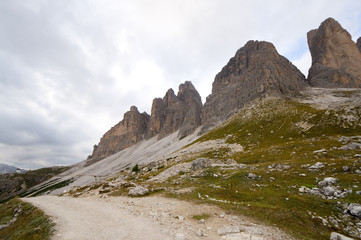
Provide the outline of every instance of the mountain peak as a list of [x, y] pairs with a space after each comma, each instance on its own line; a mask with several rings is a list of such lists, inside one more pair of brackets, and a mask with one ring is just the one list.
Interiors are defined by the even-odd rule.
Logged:
[[306, 86], [304, 75], [290, 62], [284, 57], [279, 55], [273, 44], [265, 41], [252, 41], [247, 42], [244, 46], [237, 51], [234, 57], [230, 59], [227, 65], [217, 74], [213, 83], [212, 94], [208, 96], [203, 110], [202, 120], [202, 124], [211, 125], [219, 121], [224, 120], [240, 108], [246, 103], [256, 98], [266, 94], [278, 94], [292, 96], [296, 94]]
[[322, 87], [361, 87], [361, 55], [356, 44], [352, 40], [351, 36], [337, 21], [332, 18], [329, 18], [322, 22], [318, 29], [311, 30], [307, 35], [308, 43], [312, 58], [312, 65], [309, 71], [308, 81], [311, 86]]

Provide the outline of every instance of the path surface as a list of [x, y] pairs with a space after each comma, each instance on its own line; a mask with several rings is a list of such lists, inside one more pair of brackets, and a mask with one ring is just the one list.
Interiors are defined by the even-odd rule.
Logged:
[[[42, 209], [47, 215], [51, 216], [56, 225], [56, 231], [53, 239], [58, 240], [96, 240], [100, 239], [111, 240], [119, 240], [123, 239], [130, 240], [141, 240], [145, 239], [150, 240], [170, 239], [174, 240], [199, 239], [245, 239], [249, 240], [272, 239], [292, 239], [276, 228], [260, 225], [253, 223], [248, 219], [225, 214], [222, 210], [217, 207], [203, 204], [201, 205], [160, 197], [150, 197], [138, 198], [118, 197], [100, 198], [95, 196], [74, 198], [68, 197], [46, 196], [22, 199]], [[206, 214], [210, 216], [204, 223], [194, 220], [192, 216]], [[235, 233], [230, 233], [235, 229], [239, 228], [241, 232]], [[217, 231], [224, 231], [222, 236]]]

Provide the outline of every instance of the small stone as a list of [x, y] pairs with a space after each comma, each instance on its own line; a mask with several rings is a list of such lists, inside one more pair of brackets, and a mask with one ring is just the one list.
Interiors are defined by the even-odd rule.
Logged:
[[199, 222], [201, 224], [205, 224], [205, 220], [204, 219], [200, 219]]
[[175, 217], [181, 221], [185, 220], [184, 219], [184, 217], [182, 216], [177, 216]]
[[257, 175], [253, 173], [249, 173], [248, 176], [248, 178], [254, 180], [258, 178], [258, 176]]

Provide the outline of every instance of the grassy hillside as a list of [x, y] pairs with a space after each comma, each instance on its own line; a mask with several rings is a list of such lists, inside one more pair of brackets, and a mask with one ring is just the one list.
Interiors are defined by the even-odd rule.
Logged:
[[[22, 240], [26, 239], [39, 240], [45, 240], [49, 239], [52, 235], [53, 229], [53, 224], [45, 214], [40, 210], [28, 203], [23, 202], [16, 198], [4, 203], [0, 204], [0, 239], [5, 240]], [[13, 222], [3, 229], [1, 226], [8, 223], [15, 218], [17, 219]], [[13, 216], [17, 213], [17, 217]]]

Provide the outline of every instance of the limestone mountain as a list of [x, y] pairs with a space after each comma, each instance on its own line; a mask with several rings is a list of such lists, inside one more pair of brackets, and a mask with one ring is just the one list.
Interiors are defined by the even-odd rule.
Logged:
[[179, 136], [183, 137], [194, 131], [199, 126], [201, 122], [202, 102], [199, 94], [193, 85], [190, 81], [186, 81], [185, 83], [180, 85], [177, 96], [175, 95], [173, 90], [169, 89], [163, 99], [157, 98], [153, 100], [152, 110], [147, 135], [147, 139], [159, 134], [159, 138], [161, 138], [180, 129]]
[[357, 44], [357, 46], [360, 52], [361, 52], [361, 37], [359, 37], [356, 44]]
[[312, 30], [307, 33], [308, 43], [312, 58], [312, 65], [309, 71], [308, 81], [311, 86], [320, 87], [361, 87], [361, 67], [360, 38], [357, 46], [351, 38], [351, 36], [336, 20], [329, 18], [322, 22], [318, 29]]
[[272, 43], [261, 41], [249, 41], [246, 45], [237, 51], [234, 57], [230, 59], [227, 65], [217, 74], [213, 83], [212, 94], [208, 96], [203, 110], [202, 120], [202, 124], [212, 124], [227, 119], [233, 113], [242, 107], [246, 103], [261, 96], [268, 94], [278, 94], [292, 96], [296, 94], [306, 86], [305, 77], [293, 64], [284, 57], [279, 55]]
[[132, 106], [129, 111], [125, 113], [122, 121], [121, 121], [104, 134], [99, 143], [99, 144], [94, 146], [93, 153], [88, 162], [90, 164], [104, 158], [128, 147], [144, 139], [144, 135], [146, 132], [149, 119], [149, 115], [146, 113], [139, 113], [138, 109], [134, 106]]
[[87, 165], [89, 165], [135, 144], [145, 139], [148, 139], [158, 135], [158, 140], [179, 130], [179, 137], [183, 137], [191, 133], [200, 125], [201, 121], [202, 102], [199, 94], [193, 85], [190, 81], [186, 81], [184, 84], [180, 84], [178, 93], [176, 96], [173, 89], [169, 89], [163, 98], [154, 98], [150, 116], [146, 113], [139, 113], [138, 109], [133, 105], [129, 111], [124, 114], [124, 119], [117, 124], [104, 134], [98, 145], [95, 145], [92, 155], [87, 159]]

